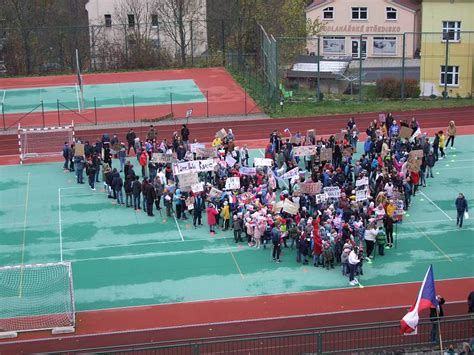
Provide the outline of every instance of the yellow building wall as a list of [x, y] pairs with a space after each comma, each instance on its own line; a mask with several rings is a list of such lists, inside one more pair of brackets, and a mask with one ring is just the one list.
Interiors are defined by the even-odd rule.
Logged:
[[470, 0], [456, 0], [452, 2], [448, 0], [424, 0], [422, 4], [422, 25], [421, 52], [420, 83], [421, 95], [426, 96], [434, 95], [441, 96], [445, 86], [441, 84], [440, 71], [442, 65], [445, 65], [446, 43], [442, 39], [442, 21], [461, 21], [461, 42], [456, 42], [450, 41], [448, 44], [448, 66], [452, 65], [459, 66], [459, 86], [448, 86], [448, 95], [452, 97], [460, 96], [464, 97], [472, 95], [473, 89], [473, 73], [474, 65], [473, 61], [474, 53], [474, 1]]

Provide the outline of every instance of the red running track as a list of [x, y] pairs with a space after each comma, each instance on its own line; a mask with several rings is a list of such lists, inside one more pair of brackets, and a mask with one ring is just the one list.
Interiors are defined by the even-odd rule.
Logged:
[[[59, 116], [57, 112], [46, 112], [44, 116], [46, 126], [68, 125], [72, 120], [78, 124], [84, 124], [129, 121], [134, 117], [138, 120], [162, 117], [173, 112], [174, 117], [185, 117], [187, 109], [193, 109], [193, 116], [197, 117], [216, 116], [243, 115], [247, 113], [257, 113], [261, 112], [256, 104], [224, 68], [196, 68], [194, 69], [109, 73], [87, 74], [83, 75], [84, 85], [151, 81], [193, 79], [196, 84], [206, 98], [208, 102], [165, 105], [145, 106], [135, 106], [135, 111], [132, 106], [98, 109], [96, 114], [93, 109], [87, 110], [81, 114], [73, 113], [62, 107]], [[0, 89], [26, 88], [36, 88], [52, 86], [68, 86], [75, 85], [77, 79], [75, 75], [64, 75], [60, 76], [13, 78], [0, 79]], [[40, 106], [34, 112], [21, 120], [21, 125], [25, 127], [42, 127], [43, 121]], [[8, 127], [16, 127], [19, 119], [25, 114], [6, 114], [4, 125]], [[122, 100], [132, 103], [132, 97], [126, 97], [127, 92]], [[31, 104], [31, 110], [40, 103], [35, 102]]]
[[[48, 332], [25, 333], [20, 335], [18, 339], [0, 341], [0, 353], [6, 354], [38, 352], [61, 351], [84, 348], [125, 345], [150, 342], [175, 341], [208, 337], [218, 337], [243, 334], [347, 325], [400, 320], [406, 312], [408, 306], [413, 303], [421, 283], [417, 282], [391, 285], [341, 289], [324, 291], [253, 297], [197, 302], [83, 312], [77, 314], [77, 329], [74, 335], [53, 336]], [[467, 296], [474, 288], [474, 277], [465, 279], [436, 281], [437, 291], [447, 299], [446, 315], [461, 315], [467, 312]]]

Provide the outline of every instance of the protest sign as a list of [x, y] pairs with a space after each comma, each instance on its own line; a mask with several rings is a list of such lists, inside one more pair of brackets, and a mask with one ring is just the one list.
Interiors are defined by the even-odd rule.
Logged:
[[228, 154], [225, 159], [225, 160], [228, 165], [228, 166], [233, 167], [237, 161], [229, 154]]
[[319, 182], [315, 182], [317, 183], [299, 183], [299, 191], [304, 194], [308, 194], [312, 195], [319, 194], [321, 190], [321, 183]]
[[192, 185], [191, 186], [191, 191], [195, 193], [202, 192], [204, 191], [204, 184], [203, 182], [199, 182]]
[[262, 158], [254, 158], [254, 162], [255, 166], [266, 166], [271, 167], [273, 165], [273, 161], [272, 159]]
[[201, 147], [197, 147], [195, 150], [196, 156], [202, 158], [216, 158], [217, 156], [217, 152], [215, 148], [209, 148]]
[[226, 190], [231, 190], [240, 189], [240, 178], [238, 177], [230, 177], [226, 179], [226, 182], [225, 186]]
[[223, 192], [214, 187], [212, 187], [209, 193], [209, 197], [212, 198], [219, 198], [222, 194]]
[[163, 163], [161, 164], [172, 163], [177, 162], [177, 157], [176, 153], [169, 154], [163, 153], [153, 153], [152, 156], [152, 160], [150, 160], [154, 163]]
[[337, 133], [334, 135], [336, 143], [337, 142], [341, 142], [344, 138], [344, 133], [340, 132], [342, 133]]
[[280, 202], [276, 202], [273, 206], [272, 210], [274, 211], [272, 212], [276, 212], [279, 213], [283, 207], [284, 201], [278, 201]]
[[192, 153], [196, 153], [196, 149], [199, 148], [205, 148], [205, 144], [203, 143], [191, 143], [190, 145], [190, 149]]
[[363, 177], [357, 180], [356, 181], [356, 187], [365, 186], [363, 185], [368, 185], [369, 183], [368, 177]]
[[319, 194], [315, 195], [316, 204], [319, 204], [324, 202], [327, 201], [328, 197], [329, 196], [325, 193], [321, 193], [323, 194]]
[[378, 115], [379, 117], [379, 121], [381, 124], [385, 123], [386, 119], [385, 113], [384, 115], [383, 113]]
[[364, 201], [368, 199], [367, 192], [368, 194], [368, 189], [364, 189], [360, 190], [356, 190], [356, 202]]
[[332, 161], [332, 149], [328, 148], [321, 148], [320, 151], [320, 161]]
[[256, 175], [256, 168], [246, 167], [240, 167], [239, 171], [241, 175]]
[[408, 127], [404, 126], [401, 126], [400, 129], [400, 138], [405, 139], [407, 139], [411, 137], [412, 133], [412, 129]]
[[294, 168], [282, 175], [277, 178], [284, 179], [291, 179], [295, 177], [299, 176], [299, 168], [297, 167], [295, 168]]
[[292, 152], [294, 157], [295, 156], [311, 156], [316, 154], [316, 149], [317, 147], [313, 145], [309, 146], [305, 146], [293, 147]]
[[192, 117], [193, 109], [188, 109], [186, 112], [186, 119], [188, 119]]
[[341, 193], [340, 188], [338, 187], [324, 187], [323, 191], [327, 194], [328, 198], [339, 198]]
[[354, 148], [352, 147], [347, 147], [343, 149], [343, 155], [347, 157], [352, 155], [354, 152]]
[[419, 149], [420, 150], [414, 150], [410, 151], [409, 155], [410, 157], [423, 158], [423, 150]]
[[212, 159], [205, 160], [197, 160], [179, 163], [173, 163], [173, 175], [181, 175], [186, 173], [195, 172], [200, 172], [213, 171], [217, 163]]
[[83, 156], [85, 155], [84, 148], [84, 144], [80, 143], [76, 143], [78, 144], [75, 144], [75, 148], [74, 155], [77, 156]]
[[239, 200], [244, 203], [246, 204], [249, 203], [255, 199], [255, 195], [250, 192], [246, 192], [244, 193], [239, 195]]
[[309, 137], [315, 137], [315, 130], [313, 129], [309, 129], [308, 131], [307, 129], [306, 136]]
[[291, 136], [290, 139], [290, 143], [296, 145], [300, 144], [301, 142], [301, 137], [295, 136]]
[[192, 196], [188, 197], [185, 201], [185, 203], [187, 207], [192, 206], [193, 206], [194, 202], [194, 198], [195, 197]]
[[225, 129], [224, 128], [220, 130], [221, 131], [216, 132], [216, 134], [221, 140], [225, 138], [227, 135], [227, 133]]
[[283, 211], [289, 214], [293, 215], [297, 214], [299, 209], [299, 205], [295, 203], [290, 201], [289, 199], [285, 199], [283, 205]]
[[199, 182], [198, 174], [196, 173], [184, 173], [186, 174], [181, 174], [179, 177], [179, 185], [181, 188], [190, 187], [194, 184]]

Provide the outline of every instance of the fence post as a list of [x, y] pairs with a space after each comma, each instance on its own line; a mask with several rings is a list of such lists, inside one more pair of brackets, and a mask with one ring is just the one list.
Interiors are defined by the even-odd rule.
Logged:
[[247, 92], [246, 85], [244, 85], [244, 101], [245, 109], [244, 107], [245, 116], [247, 116]]
[[45, 122], [44, 109], [44, 105], [43, 100], [41, 100], [41, 105], [42, 115], [43, 125], [43, 129], [45, 126]]
[[170, 92], [170, 102], [171, 114], [173, 114], [173, 101], [172, 92]]
[[320, 89], [320, 36], [318, 36], [317, 45], [317, 62], [318, 66], [317, 77], [317, 101], [320, 101], [321, 94]]
[[194, 65], [194, 46], [193, 29], [193, 22], [191, 19], [190, 24], [190, 32], [191, 56], [191, 63], [193, 67]]
[[133, 122], [137, 121], [136, 120], [135, 104], [135, 97], [133, 93], [132, 98], [133, 114]]
[[206, 94], [206, 114], [208, 118], [209, 116], [209, 93], [207, 89]]
[[446, 39], [445, 58], [445, 64], [444, 83], [444, 91], [443, 98], [446, 100], [448, 97], [447, 85], [448, 85], [447, 81], [448, 73], [448, 66], [449, 46], [449, 32], [446, 32]]
[[321, 332], [317, 332], [316, 335], [316, 353], [319, 354], [323, 354], [323, 347], [322, 336]]
[[362, 99], [362, 46], [363, 36], [361, 33], [359, 40], [359, 48], [358, 46], [359, 54], [358, 52], [359, 58], [359, 100], [361, 103]]
[[57, 99], [57, 108], [58, 122], [58, 126], [61, 126], [60, 119], [60, 108], [59, 99]]
[[402, 39], [402, 58], [401, 77], [401, 98], [403, 101], [405, 94], [405, 68], [406, 44], [406, 34], [404, 31]]
[[98, 122], [97, 121], [97, 107], [96, 102], [96, 98], [94, 95], [94, 112], [95, 124], [96, 126]]
[[221, 20], [221, 30], [222, 48], [222, 64], [225, 68], [226, 63], [225, 46], [225, 24], [224, 20]]

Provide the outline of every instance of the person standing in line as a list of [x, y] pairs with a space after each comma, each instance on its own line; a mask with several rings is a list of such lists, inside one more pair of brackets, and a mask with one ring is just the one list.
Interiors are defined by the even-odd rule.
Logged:
[[445, 299], [440, 295], [437, 295], [436, 298], [438, 302], [438, 309], [434, 308], [430, 308], [430, 320], [432, 324], [431, 332], [430, 334], [430, 338], [431, 342], [436, 343], [438, 342], [439, 338], [438, 326], [439, 318], [443, 317], [444, 316], [443, 305], [445, 303]]
[[275, 224], [271, 232], [271, 236], [273, 245], [273, 249], [272, 253], [273, 261], [280, 263], [281, 243], [281, 232], [279, 227], [279, 223], [275, 223]]
[[194, 228], [197, 228], [197, 223], [200, 227], [202, 224], [202, 220], [201, 222], [202, 216], [202, 212], [205, 206], [204, 207], [204, 202], [202, 197], [200, 193], [197, 193], [194, 200], [193, 217], [193, 224]]
[[467, 201], [464, 196], [463, 193], [459, 193], [458, 197], [455, 202], [456, 210], [457, 208], [457, 226], [459, 226], [459, 228], [462, 228], [464, 214], [468, 212], [468, 208]]
[[210, 203], [207, 209], [207, 221], [210, 228], [210, 234], [214, 235], [215, 234], [216, 218], [217, 214], [218, 216], [218, 211], [212, 203]]
[[136, 212], [137, 211], [141, 209], [141, 203], [140, 199], [141, 193], [141, 187], [142, 187], [138, 176], [134, 176], [134, 182], [133, 180], [132, 184], [133, 206]]
[[189, 143], [189, 138], [190, 132], [185, 123], [184, 125], [183, 123], [182, 128], [180, 134], [181, 132], [181, 137], [184, 145], [186, 149], [188, 149]]
[[153, 211], [153, 205], [155, 201], [156, 197], [156, 192], [154, 187], [152, 183], [150, 182], [149, 182], [146, 187], [145, 193], [146, 197], [146, 207], [147, 215], [152, 217], [154, 216]]
[[133, 148], [135, 152], [134, 146], [136, 135], [133, 129], [130, 129], [126, 136], [126, 139], [128, 144], [127, 155], [130, 155], [130, 150]]
[[349, 270], [349, 284], [353, 286], [358, 284], [358, 281], [356, 277], [355, 279], [355, 273], [357, 266], [360, 262], [361, 261], [358, 255], [359, 251], [358, 247], [356, 246], [349, 254], [348, 260]]
[[63, 157], [65, 160], [63, 167], [64, 170], [69, 170], [69, 162], [70, 158], [69, 158], [71, 151], [71, 149], [68, 143], [69, 142], [64, 142], [63, 151]]
[[92, 159], [91, 158], [87, 161], [86, 166], [86, 173], [88, 177], [89, 187], [90, 185], [91, 190], [95, 191], [95, 182], [96, 168]]
[[454, 121], [450, 121], [448, 126], [447, 131], [448, 138], [446, 142], [446, 148], [448, 147], [451, 142], [451, 146], [450, 149], [456, 149], [453, 147], [456, 134], [456, 128], [455, 123]]

